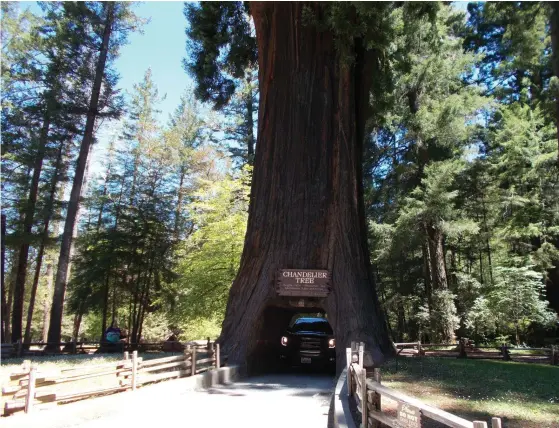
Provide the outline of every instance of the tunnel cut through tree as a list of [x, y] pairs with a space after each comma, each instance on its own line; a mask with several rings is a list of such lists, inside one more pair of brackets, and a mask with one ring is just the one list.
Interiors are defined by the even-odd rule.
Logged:
[[[370, 90], [382, 57], [382, 46], [387, 44], [389, 4], [251, 2], [247, 9], [253, 19], [256, 36], [254, 40], [241, 3], [202, 3], [198, 5], [187, 5], [184, 11], [191, 25], [187, 32], [192, 53], [185, 66], [197, 80], [196, 96], [221, 108], [235, 88], [235, 78], [241, 78], [244, 64], [258, 55], [260, 97], [257, 142], [247, 232], [239, 270], [230, 291], [220, 342], [231, 364], [241, 364], [249, 373], [257, 369], [260, 344], [276, 335], [282, 321], [301, 300], [277, 296], [274, 286], [276, 271], [280, 269], [325, 269], [331, 273], [331, 292], [326, 299], [302, 299], [302, 307], [319, 307], [327, 312], [337, 340], [338, 371], [345, 362], [345, 348], [352, 340], [365, 341], [368, 352], [365, 359], [366, 364], [380, 363], [394, 352], [378, 299], [370, 266], [363, 198], [362, 173], [362, 153]], [[274, 329], [265, 320], [270, 308], [284, 308], [286, 316], [278, 318]]]

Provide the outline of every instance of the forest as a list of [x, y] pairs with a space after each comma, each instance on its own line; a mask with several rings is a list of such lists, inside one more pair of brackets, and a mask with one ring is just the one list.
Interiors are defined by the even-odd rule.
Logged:
[[[204, 13], [218, 13], [218, 2], [202, 10], [197, 2], [184, 4], [184, 29], [187, 35], [182, 72], [201, 77], [215, 62], [199, 60], [206, 54], [230, 73], [221, 93], [209, 93], [213, 83], [199, 78], [197, 87], [177, 88], [184, 93], [173, 114], [162, 120], [158, 113], [163, 96], [149, 68], [130, 93], [121, 93], [115, 62], [132, 32], [140, 32], [146, 21], [135, 14], [134, 2], [87, 2], [40, 2], [41, 13], [35, 13], [16, 2], [2, 2], [1, 130], [2, 146], [2, 342], [24, 341], [99, 340], [111, 324], [126, 330], [131, 342], [160, 341], [173, 334], [185, 340], [219, 336], [231, 285], [237, 274], [245, 240], [255, 155], [258, 150], [259, 79], [257, 59], [231, 49], [223, 55], [227, 38], [204, 38]], [[559, 301], [559, 5], [551, 2], [491, 2], [466, 4], [386, 2], [360, 12], [379, 27], [377, 46], [382, 53], [371, 75], [370, 108], [363, 145], [362, 181], [370, 254], [376, 290], [393, 341], [446, 342], [465, 337], [480, 343], [548, 344], [557, 342]], [[100, 135], [111, 129], [102, 157], [102, 170], [93, 172], [89, 166]], [[222, 21], [240, 17], [250, 31], [250, 16], [240, 3], [229, 3]], [[237, 42], [254, 43], [238, 34]], [[305, 25], [330, 25], [311, 20]]]

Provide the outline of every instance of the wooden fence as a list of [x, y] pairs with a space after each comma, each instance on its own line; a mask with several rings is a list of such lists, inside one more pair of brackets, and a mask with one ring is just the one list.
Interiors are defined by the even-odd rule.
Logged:
[[212, 344], [207, 351], [195, 346], [188, 346], [181, 355], [145, 360], [139, 357], [137, 351], [125, 352], [122, 360], [94, 365], [88, 365], [48, 372], [41, 372], [37, 366], [29, 361], [25, 361], [21, 371], [11, 374], [8, 384], [2, 386], [3, 416], [22, 410], [28, 413], [38, 406], [54, 405], [92, 397], [131, 390], [133, 391], [143, 385], [168, 379], [179, 378], [201, 373], [215, 368], [219, 369], [224, 358], [220, 353], [219, 344]]
[[[90, 354], [98, 351], [115, 352], [131, 352], [135, 350], [142, 352], [173, 352], [182, 351], [188, 345], [183, 342], [174, 341], [130, 343], [122, 342], [115, 343], [101, 342], [75, 342], [77, 341], [51, 343], [35, 342], [25, 344], [20, 341], [13, 343], [2, 343], [0, 349], [0, 354], [2, 358], [6, 358], [49, 355], [72, 354]], [[198, 343], [202, 342], [208, 346], [214, 342], [209, 341], [197, 341], [189, 342], [189, 344]], [[52, 345], [53, 351], [47, 351], [47, 345]]]
[[500, 347], [496, 346], [477, 346], [472, 343], [466, 343], [462, 340], [457, 344], [427, 344], [418, 342], [394, 343], [398, 355], [430, 356], [445, 357], [454, 357], [478, 359], [499, 359], [507, 361], [518, 361], [548, 363], [554, 365], [559, 365], [559, 347], [555, 346], [538, 348], [514, 347], [504, 344]]
[[[347, 388], [349, 396], [354, 398], [358, 411], [361, 416], [361, 428], [380, 428], [381, 426], [415, 428], [420, 428], [425, 417], [439, 422], [448, 427], [459, 428], [487, 428], [487, 421], [470, 421], [424, 403], [417, 399], [382, 385], [381, 380], [380, 369], [376, 368], [372, 370], [372, 378], [367, 378], [367, 371], [363, 366], [364, 343], [352, 343], [352, 347], [346, 349], [347, 361]], [[396, 416], [382, 410], [382, 395], [397, 403]], [[491, 423], [491, 428], [501, 428], [501, 418], [493, 417]]]

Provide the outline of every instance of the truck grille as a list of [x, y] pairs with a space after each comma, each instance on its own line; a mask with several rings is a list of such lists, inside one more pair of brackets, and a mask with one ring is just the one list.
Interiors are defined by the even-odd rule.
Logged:
[[301, 337], [300, 342], [300, 354], [305, 355], [319, 356], [321, 352], [321, 339], [317, 338], [307, 337]]

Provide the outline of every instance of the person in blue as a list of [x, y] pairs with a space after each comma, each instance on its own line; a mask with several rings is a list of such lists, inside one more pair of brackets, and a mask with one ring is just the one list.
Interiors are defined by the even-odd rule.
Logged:
[[110, 343], [117, 343], [120, 341], [121, 331], [118, 327], [113, 324], [111, 324], [111, 326], [106, 330], [105, 335], [105, 340]]

